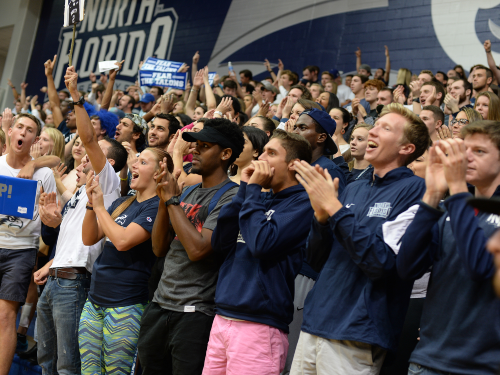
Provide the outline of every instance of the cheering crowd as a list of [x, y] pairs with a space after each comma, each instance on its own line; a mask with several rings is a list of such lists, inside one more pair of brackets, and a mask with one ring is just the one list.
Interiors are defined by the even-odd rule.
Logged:
[[[306, 66], [300, 74], [286, 69], [280, 59], [276, 73], [266, 59], [269, 77], [257, 82], [249, 69], [208, 80], [208, 67], [198, 69], [199, 52], [193, 56], [190, 81], [186, 90], [131, 85], [125, 92], [113, 88], [123, 61], [107, 74], [91, 75], [91, 92], [79, 91], [77, 70], [70, 65], [64, 77], [66, 89], [57, 92], [52, 75], [57, 56], [45, 63], [47, 102], [26, 96], [27, 82], [18, 89], [9, 81], [16, 104], [2, 112], [0, 175], [38, 181], [39, 192], [33, 220], [0, 214], [0, 375], [8, 374], [15, 352], [40, 364], [43, 374], [276, 374], [496, 374], [500, 366], [500, 213], [500, 71], [491, 54], [491, 42], [484, 42], [489, 67], [475, 64], [467, 74], [461, 66], [439, 72], [399, 69], [396, 82], [390, 82], [391, 61], [385, 46], [386, 68], [373, 69], [355, 52], [357, 74], [341, 77], [337, 69], [321, 71], [317, 66]], [[35, 344], [29, 351], [26, 333], [36, 311]]]

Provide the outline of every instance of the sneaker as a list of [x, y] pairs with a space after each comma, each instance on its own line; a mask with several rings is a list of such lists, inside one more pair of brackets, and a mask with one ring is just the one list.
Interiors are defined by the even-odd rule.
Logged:
[[37, 343], [35, 343], [31, 349], [25, 352], [19, 354], [19, 357], [22, 359], [27, 360], [33, 365], [38, 365], [37, 356]]
[[25, 335], [24, 335], [17, 333], [17, 339], [16, 352], [19, 353], [24, 352], [28, 350], [28, 341]]

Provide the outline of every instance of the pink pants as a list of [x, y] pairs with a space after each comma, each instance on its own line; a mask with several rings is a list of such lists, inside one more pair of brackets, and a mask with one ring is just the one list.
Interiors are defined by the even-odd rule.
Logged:
[[211, 331], [204, 366], [203, 375], [253, 375], [257, 374], [278, 375], [284, 369], [288, 348], [288, 335], [279, 329], [263, 324], [246, 321], [235, 321], [226, 319], [217, 315], [214, 320]]

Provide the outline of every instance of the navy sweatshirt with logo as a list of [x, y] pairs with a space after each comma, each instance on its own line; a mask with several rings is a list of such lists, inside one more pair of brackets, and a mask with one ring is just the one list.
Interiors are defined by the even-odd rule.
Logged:
[[217, 225], [212, 235], [212, 246], [216, 255], [226, 258], [220, 268], [215, 298], [216, 313], [220, 315], [264, 324], [275, 327], [288, 333], [288, 325], [292, 322], [293, 316], [294, 282], [305, 257], [305, 246], [313, 212], [308, 195], [301, 185], [295, 185], [277, 193], [261, 193], [261, 185], [241, 183], [238, 193], [231, 202], [222, 208], [218, 218]]
[[359, 180], [347, 185], [339, 200], [344, 206], [323, 225], [313, 219], [307, 250], [308, 260], [312, 267], [318, 271], [323, 267], [315, 285], [306, 298], [302, 331], [327, 339], [357, 341], [392, 350], [396, 350], [410, 298], [413, 281], [403, 282], [397, 274], [396, 263], [396, 253], [384, 240], [383, 224], [391, 221], [419, 202], [425, 190], [424, 180], [413, 175], [412, 171], [405, 167], [400, 167], [389, 172], [382, 178], [375, 175], [373, 180]]
[[[492, 256], [486, 249], [487, 239], [500, 227], [500, 216], [479, 211], [476, 217], [474, 209], [467, 204], [466, 200], [472, 194], [463, 193], [450, 196], [444, 203], [447, 212], [429, 206], [422, 202], [412, 222], [403, 237], [397, 261], [398, 272], [404, 279], [416, 279], [432, 267], [427, 293], [420, 324], [420, 339], [409, 361], [434, 369], [455, 374], [496, 374], [500, 364], [500, 301], [495, 295], [492, 284], [492, 279], [495, 269]], [[493, 195], [500, 196], [500, 187]]]

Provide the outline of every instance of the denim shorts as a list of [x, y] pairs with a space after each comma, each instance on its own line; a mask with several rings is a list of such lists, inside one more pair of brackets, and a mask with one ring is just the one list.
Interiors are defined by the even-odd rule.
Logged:
[[24, 303], [26, 299], [32, 273], [35, 266], [37, 254], [37, 249], [29, 249], [15, 250], [0, 248], [0, 299]]

